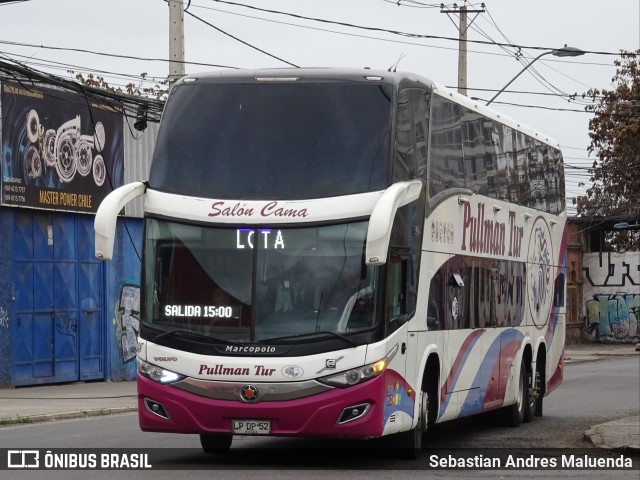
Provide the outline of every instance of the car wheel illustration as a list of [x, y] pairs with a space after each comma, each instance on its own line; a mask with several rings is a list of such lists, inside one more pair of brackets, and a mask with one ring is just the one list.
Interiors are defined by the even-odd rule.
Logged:
[[36, 110], [32, 109], [27, 115], [26, 119], [26, 123], [27, 135], [30, 142], [34, 143], [38, 141], [38, 137], [40, 129], [40, 125], [39, 118], [38, 114]]
[[106, 167], [102, 155], [98, 155], [94, 158], [93, 167], [93, 172], [94, 180], [97, 186], [102, 186], [106, 177]]
[[55, 147], [56, 135], [56, 131], [53, 129], [48, 129], [45, 134], [43, 150], [44, 149], [44, 158], [46, 165], [51, 167], [56, 164]]
[[102, 152], [105, 146], [106, 136], [104, 125], [100, 122], [97, 122], [95, 125], [94, 139], [95, 147], [98, 152]]
[[77, 153], [77, 166], [78, 172], [82, 177], [86, 176], [90, 173], [92, 165], [92, 151], [91, 146], [89, 143], [81, 141], [78, 146]]
[[66, 135], [59, 141], [57, 156], [56, 169], [60, 179], [63, 182], [70, 182], [75, 175], [77, 169], [76, 162], [76, 157], [71, 135]]
[[30, 177], [33, 178], [39, 177], [42, 173], [42, 163], [40, 155], [36, 147], [30, 146], [27, 152], [26, 158], [27, 172]]

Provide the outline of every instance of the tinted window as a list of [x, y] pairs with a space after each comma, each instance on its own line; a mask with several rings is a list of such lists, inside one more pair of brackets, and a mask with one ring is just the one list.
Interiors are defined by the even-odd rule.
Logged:
[[519, 326], [524, 318], [524, 299], [526, 280], [526, 264], [522, 262], [509, 261], [466, 256], [452, 256], [435, 274], [430, 284], [428, 311], [428, 326], [430, 330], [447, 329], [458, 329]]
[[179, 329], [233, 341], [261, 341], [294, 335], [333, 332], [347, 335], [372, 330], [378, 322], [375, 299], [377, 288], [378, 268], [362, 266], [368, 223], [360, 222], [304, 228], [230, 228], [206, 227], [167, 222], [149, 218], [146, 222], [143, 322], [165, 330]]
[[426, 176], [429, 117], [429, 109], [430, 93], [424, 90], [416, 89], [407, 89], [400, 92], [398, 99], [396, 118], [396, 139], [393, 175], [393, 182], [409, 180], [415, 178], [421, 178]]
[[154, 154], [150, 183], [152, 188], [169, 192], [209, 198], [234, 199], [305, 199], [382, 190], [386, 184], [390, 146], [391, 104], [392, 86], [371, 84], [264, 84], [194, 84], [180, 85], [168, 100]]
[[565, 207], [564, 175], [562, 155], [559, 151], [525, 134], [454, 103], [448, 99], [434, 95], [432, 102], [432, 119], [430, 173], [430, 196], [451, 188], [465, 188], [479, 194], [556, 214], [562, 212]]

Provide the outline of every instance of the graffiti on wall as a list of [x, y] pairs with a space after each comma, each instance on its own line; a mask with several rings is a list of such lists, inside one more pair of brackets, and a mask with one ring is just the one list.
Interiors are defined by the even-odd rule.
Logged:
[[623, 253], [602, 253], [584, 254], [585, 288], [586, 322], [588, 331], [601, 340], [630, 343], [640, 341], [640, 256], [635, 252]]
[[586, 304], [587, 310], [587, 322], [595, 330], [597, 324], [597, 333], [600, 338], [607, 338], [618, 341], [639, 341], [640, 320], [640, 294], [630, 294], [621, 293], [613, 295], [606, 294], [594, 295], [593, 299], [587, 300]]
[[136, 285], [125, 284], [121, 288], [119, 299], [116, 306], [115, 312], [116, 334], [119, 343], [121, 347], [121, 351], [124, 363], [127, 363], [135, 358], [138, 350], [138, 343], [137, 339], [139, 331], [140, 309], [140, 287]]

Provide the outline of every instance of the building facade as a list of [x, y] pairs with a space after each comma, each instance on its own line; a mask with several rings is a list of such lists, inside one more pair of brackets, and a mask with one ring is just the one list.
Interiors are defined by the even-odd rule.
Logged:
[[[103, 92], [13, 65], [3, 65], [3, 72], [13, 69], [13, 75], [0, 76], [0, 144], [2, 149], [0, 189], [0, 387], [94, 380], [121, 380], [134, 378], [139, 310], [140, 259], [142, 232], [141, 212], [125, 211], [118, 223], [118, 236], [113, 263], [95, 259], [93, 221], [98, 205], [109, 192], [128, 181], [146, 180], [161, 106], [158, 102]], [[144, 132], [133, 128], [136, 113], [156, 111], [155, 122], [149, 117]]]
[[[611, 219], [573, 218], [568, 221], [568, 266], [569, 278], [567, 284], [567, 342], [578, 343], [586, 340], [607, 343], [640, 343], [640, 253], [636, 248], [625, 251], [612, 251], [606, 246], [605, 239], [606, 235], [613, 231], [618, 220]], [[630, 235], [640, 235], [640, 230], [633, 230]]]

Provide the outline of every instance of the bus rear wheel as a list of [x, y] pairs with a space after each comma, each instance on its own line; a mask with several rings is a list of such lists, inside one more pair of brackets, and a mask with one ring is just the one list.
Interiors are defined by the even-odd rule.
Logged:
[[514, 404], [507, 407], [502, 411], [503, 421], [506, 426], [513, 427], [519, 427], [525, 418], [525, 412], [529, 405], [528, 384], [528, 378], [526, 368], [523, 360], [518, 381], [518, 390], [516, 400]]
[[541, 407], [542, 400], [540, 396], [539, 381], [539, 375], [531, 371], [526, 374], [527, 384], [527, 401], [523, 421], [527, 423], [531, 422], [536, 414], [539, 403]]
[[213, 435], [215, 434], [200, 434], [200, 441], [203, 451], [208, 454], [223, 453], [227, 452], [230, 448], [233, 439], [233, 435], [229, 434]]

